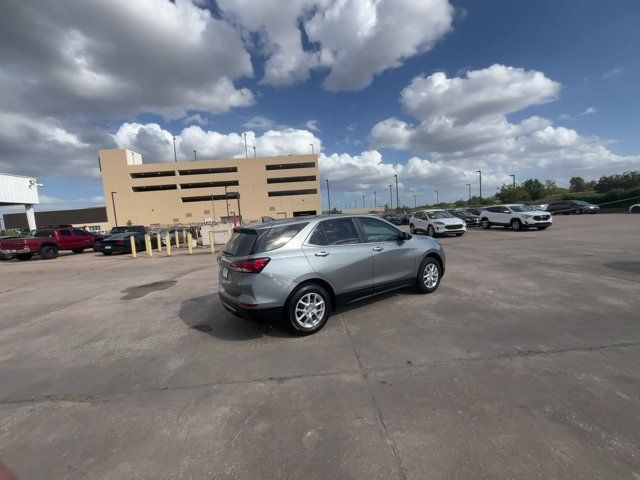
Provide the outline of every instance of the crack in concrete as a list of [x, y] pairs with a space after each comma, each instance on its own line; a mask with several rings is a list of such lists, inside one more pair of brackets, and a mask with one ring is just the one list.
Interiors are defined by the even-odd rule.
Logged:
[[400, 372], [404, 370], [438, 366], [460, 363], [468, 363], [519, 358], [553, 355], [576, 352], [590, 352], [618, 348], [624, 348], [640, 346], [640, 341], [626, 342], [591, 346], [571, 347], [560, 349], [538, 350], [523, 350], [515, 352], [506, 352], [490, 355], [471, 357], [458, 357], [444, 360], [428, 362], [414, 362], [388, 367], [380, 367], [368, 368], [364, 366], [356, 349], [349, 330], [343, 318], [342, 320], [360, 368], [316, 373], [307, 373], [240, 380], [221, 380], [196, 384], [155, 387], [127, 390], [105, 394], [61, 394], [45, 395], [19, 399], [8, 399], [0, 400], [0, 405], [6, 405], [43, 402], [82, 402], [91, 403], [98, 402], [115, 397], [148, 392], [175, 391], [211, 387], [275, 382], [280, 383], [297, 379], [331, 377], [345, 375], [362, 375], [367, 381], [371, 373], [379, 373]]

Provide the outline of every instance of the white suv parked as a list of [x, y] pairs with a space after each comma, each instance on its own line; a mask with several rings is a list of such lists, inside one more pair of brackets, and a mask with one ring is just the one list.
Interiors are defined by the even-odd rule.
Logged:
[[420, 231], [425, 232], [430, 236], [434, 237], [439, 234], [441, 235], [452, 234], [459, 236], [463, 235], [466, 231], [466, 223], [461, 219], [442, 209], [427, 210], [417, 211], [413, 213], [409, 221], [411, 233], [416, 233]]
[[552, 225], [552, 218], [550, 213], [545, 211], [533, 209], [525, 205], [519, 204], [507, 204], [487, 207], [481, 211], [480, 220], [483, 229], [488, 229], [492, 226], [497, 225], [505, 227], [509, 227], [515, 231], [525, 230], [531, 227], [543, 230]]

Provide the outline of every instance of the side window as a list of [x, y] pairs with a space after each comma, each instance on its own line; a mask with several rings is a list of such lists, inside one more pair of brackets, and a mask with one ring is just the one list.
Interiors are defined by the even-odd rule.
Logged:
[[306, 223], [300, 223], [289, 225], [272, 227], [266, 234], [260, 236], [254, 250], [257, 252], [264, 252], [276, 249], [286, 244], [299, 232], [308, 224]]
[[312, 245], [323, 246], [328, 245], [328, 241], [321, 223], [318, 224], [309, 238], [308, 243]]
[[74, 229], [73, 231], [73, 235], [78, 236], [87, 236], [87, 233], [83, 231], [78, 229]]
[[70, 230], [59, 230], [60, 237], [61, 236], [72, 236], [72, 234]]
[[425, 212], [423, 212], [423, 219], [426, 220], [430, 220], [429, 214]]
[[354, 224], [352, 220], [348, 218], [343, 219], [324, 220], [321, 224], [326, 237], [327, 245], [335, 245], [356, 244], [360, 242], [358, 234]]
[[359, 218], [358, 220], [365, 234], [365, 240], [368, 242], [377, 242], [397, 240], [399, 235], [399, 230], [379, 220], [372, 218]]

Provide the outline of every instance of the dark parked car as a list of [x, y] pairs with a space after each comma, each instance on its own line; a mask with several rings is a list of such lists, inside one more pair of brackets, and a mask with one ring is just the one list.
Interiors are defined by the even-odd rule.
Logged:
[[475, 215], [480, 216], [481, 211], [487, 208], [486, 206], [473, 206], [471, 207], [465, 207], [465, 209]]
[[474, 214], [470, 211], [465, 209], [456, 209], [454, 210], [448, 210], [448, 212], [452, 214], [458, 218], [464, 220], [468, 227], [476, 227], [480, 226], [479, 216]]
[[550, 202], [546, 210], [553, 214], [561, 213], [566, 214], [578, 214], [587, 213], [594, 214], [599, 213], [600, 207], [581, 200], [561, 200], [563, 201]]
[[110, 238], [114, 235], [121, 234], [128, 232], [134, 232], [141, 233], [144, 237], [144, 234], [148, 231], [147, 227], [140, 225], [134, 225], [132, 226], [119, 226], [113, 227], [107, 235], [102, 236], [102, 238], [94, 240], [93, 249], [96, 252], [104, 252], [105, 248], [105, 241]]
[[[130, 237], [133, 236], [137, 251], [143, 251], [145, 248], [145, 233], [137, 232], [126, 232], [113, 235], [102, 241], [103, 247], [102, 253], [105, 255], [110, 255], [114, 253], [131, 253], [131, 245]], [[156, 236], [150, 236], [151, 244], [151, 248], [157, 248], [157, 243]]]

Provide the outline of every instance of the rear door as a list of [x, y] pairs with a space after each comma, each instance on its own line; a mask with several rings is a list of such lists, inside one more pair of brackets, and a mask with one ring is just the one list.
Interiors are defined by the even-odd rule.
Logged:
[[407, 241], [399, 240], [401, 234], [400, 230], [379, 219], [361, 217], [356, 219], [363, 233], [365, 245], [369, 245], [373, 256], [374, 288], [378, 290], [397, 284], [404, 283], [413, 276], [415, 257], [414, 250]]
[[303, 246], [303, 251], [312, 269], [332, 284], [337, 295], [372, 291], [374, 282], [374, 272], [371, 246], [361, 242], [360, 234], [352, 218], [336, 218], [322, 221], [315, 228]]
[[76, 248], [73, 235], [71, 229], [61, 229], [56, 232], [59, 248], [61, 250], [68, 250]]
[[93, 237], [87, 232], [83, 230], [77, 229], [72, 230], [74, 242], [77, 246], [76, 248], [88, 248], [92, 247], [93, 243]]

